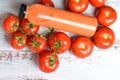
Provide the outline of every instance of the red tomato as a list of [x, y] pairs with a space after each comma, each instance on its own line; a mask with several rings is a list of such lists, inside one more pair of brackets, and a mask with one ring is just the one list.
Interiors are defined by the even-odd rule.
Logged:
[[88, 38], [83, 36], [80, 36], [78, 37], [72, 41], [71, 49], [74, 55], [80, 58], [85, 58], [91, 55], [92, 51], [93, 51], [94, 45], [92, 41]]
[[39, 35], [33, 35], [35, 36], [30, 36], [28, 39], [28, 40], [27, 44], [29, 49], [33, 52], [35, 53], [39, 53], [45, 49], [46, 49], [46, 43], [47, 45], [46, 40], [43, 36]]
[[104, 6], [104, 5], [106, 1], [107, 0], [89, 0], [92, 5], [96, 7], [100, 7]]
[[97, 10], [97, 15], [96, 13], [98, 21], [101, 25], [108, 26], [109, 26], [115, 22], [117, 17], [117, 13], [116, 12], [112, 7], [108, 6], [104, 6], [102, 7]]
[[14, 32], [16, 33], [13, 33], [10, 39], [10, 43], [13, 48], [19, 50], [19, 49], [23, 49], [26, 45], [27, 41], [27, 36], [25, 34], [18, 32]]
[[13, 15], [8, 15], [10, 16], [7, 16], [3, 22], [3, 27], [5, 32], [10, 34], [16, 32], [18, 30], [19, 26], [19, 20], [20, 22], [19, 18]]
[[46, 50], [45, 50], [41, 52], [38, 57], [37, 62], [37, 63], [39, 67], [43, 72], [50, 73], [54, 71], [58, 68], [59, 64], [59, 60], [57, 55], [50, 51]]
[[49, 6], [54, 7], [54, 3], [50, 0], [40, 0], [39, 3], [40, 4]]
[[49, 36], [48, 40], [48, 44], [49, 48], [53, 51], [56, 51], [56, 53], [60, 54], [65, 52], [69, 50], [71, 45], [71, 41], [70, 37], [66, 34], [62, 32], [55, 32], [57, 33], [53, 33], [53, 34]]
[[112, 46], [114, 42], [115, 38], [114, 32], [112, 31], [113, 30], [107, 27], [102, 27], [98, 29], [93, 37], [93, 41], [95, 45], [99, 48], [104, 49], [106, 49]]
[[21, 28], [23, 32], [24, 32], [28, 35], [35, 35], [39, 30], [39, 26], [37, 25], [35, 25], [30, 22], [26, 19], [22, 19], [20, 25]]
[[89, 1], [87, 0], [67, 0], [67, 8], [72, 11], [77, 12], [81, 12], [85, 11], [88, 7]]

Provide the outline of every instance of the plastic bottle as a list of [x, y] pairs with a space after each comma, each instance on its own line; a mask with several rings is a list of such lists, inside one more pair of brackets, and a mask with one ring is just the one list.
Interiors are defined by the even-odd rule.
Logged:
[[36, 25], [39, 25], [52, 28], [59, 30], [61, 30], [73, 33], [78, 34], [89, 37], [93, 36], [96, 30], [97, 26], [97, 19], [94, 17], [86, 16], [79, 13], [77, 13], [65, 10], [58, 9], [51, 7], [39, 4], [34, 4], [30, 6], [25, 6], [27, 5], [22, 4], [20, 10], [19, 17], [21, 18], [25, 18], [29, 20], [31, 22]]

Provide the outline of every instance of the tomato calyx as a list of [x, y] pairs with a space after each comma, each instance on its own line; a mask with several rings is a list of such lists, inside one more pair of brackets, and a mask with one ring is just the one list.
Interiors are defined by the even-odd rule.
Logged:
[[61, 45], [61, 42], [55, 42], [55, 44], [54, 44], [56, 49], [59, 49]]
[[62, 41], [57, 41], [55, 37], [55, 44], [54, 42], [55, 50], [55, 51], [59, 49], [62, 44]]
[[[40, 43], [36, 40], [32, 42], [33, 47], [36, 48], [37, 48], [39, 44], [42, 44], [42, 42]], [[37, 34], [36, 33], [35, 37], [39, 36], [44, 39], [47, 40], [44, 36]], [[31, 38], [31, 40], [32, 40], [32, 39]]]
[[27, 22], [26, 27], [32, 29], [34, 25], [32, 23], [28, 23]]
[[[17, 31], [18, 27], [19, 27], [19, 23], [17, 18], [15, 25], [14, 23], [13, 30], [16, 31]], [[11, 31], [12, 31], [12, 30], [11, 29]]]
[[37, 42], [39, 41], [33, 41], [32, 44], [34, 47], [35, 48], [37, 48], [39, 43]]
[[[34, 24], [33, 24], [29, 22], [29, 23], [26, 24], [26, 28], [29, 28], [32, 34], [33, 35], [34, 35], [34, 31], [33, 33], [32, 31]], [[29, 35], [29, 34], [28, 33], [28, 35]]]
[[49, 56], [50, 60], [49, 59], [50, 66], [53, 66], [55, 64], [55, 60], [57, 60], [57, 58], [52, 57], [57, 53], [54, 52]]
[[20, 37], [15, 37], [15, 41], [16, 39], [19, 43], [23, 43], [23, 39]]

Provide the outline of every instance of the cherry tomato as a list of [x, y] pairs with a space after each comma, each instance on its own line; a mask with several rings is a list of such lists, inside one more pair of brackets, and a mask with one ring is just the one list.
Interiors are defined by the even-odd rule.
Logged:
[[46, 49], [46, 44], [47, 46], [46, 39], [41, 35], [33, 35], [35, 36], [30, 36], [28, 39], [28, 40], [27, 44], [29, 49], [34, 53], [39, 53], [45, 49]]
[[115, 38], [114, 32], [112, 31], [113, 30], [107, 27], [102, 27], [98, 29], [93, 37], [93, 41], [95, 45], [99, 48], [104, 49], [106, 49], [112, 46], [114, 42]]
[[67, 8], [72, 11], [75, 12], [84, 12], [88, 7], [89, 1], [87, 0], [67, 0], [66, 4], [67, 2]]
[[95, 7], [100, 7], [104, 6], [104, 5], [106, 1], [107, 0], [89, 0], [91, 4]]
[[40, 4], [49, 6], [54, 7], [54, 3], [50, 0], [40, 0], [39, 3]]
[[13, 48], [18, 50], [22, 49], [26, 46], [27, 40], [27, 36], [25, 34], [18, 32], [14, 32], [16, 33], [13, 33], [10, 39], [10, 43]]
[[92, 40], [88, 38], [83, 36], [80, 36], [76, 38], [72, 41], [71, 49], [74, 55], [80, 58], [85, 58], [91, 55], [92, 51], [93, 51], [94, 45], [92, 41], [90, 41]]
[[98, 21], [101, 25], [108, 26], [109, 26], [115, 22], [117, 17], [117, 13], [116, 12], [112, 7], [108, 6], [104, 6], [102, 7], [97, 10], [97, 15], [96, 13]]
[[53, 33], [53, 34], [49, 36], [48, 40], [48, 44], [49, 48], [53, 51], [56, 51], [56, 53], [60, 54], [65, 52], [69, 50], [71, 45], [71, 41], [70, 37], [66, 34], [62, 32], [55, 32], [57, 33]]
[[23, 32], [24, 32], [28, 35], [35, 35], [39, 30], [39, 26], [37, 25], [35, 25], [30, 22], [26, 19], [22, 19], [20, 25], [21, 28]]
[[19, 18], [13, 15], [10, 15], [6, 17], [3, 22], [3, 27], [5, 32], [9, 34], [16, 32], [18, 30], [20, 21]]
[[51, 51], [45, 50], [41, 52], [38, 57], [37, 62], [38, 65], [40, 69], [44, 72], [49, 73], [53, 72], [57, 69], [59, 65], [59, 61], [58, 56]]

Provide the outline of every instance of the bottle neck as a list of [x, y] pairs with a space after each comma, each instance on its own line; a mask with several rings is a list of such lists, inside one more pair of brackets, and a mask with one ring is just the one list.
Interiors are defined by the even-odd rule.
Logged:
[[21, 4], [20, 10], [19, 13], [19, 18], [22, 19], [25, 17], [26, 11], [27, 6], [25, 4]]

